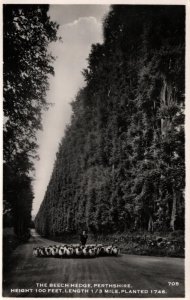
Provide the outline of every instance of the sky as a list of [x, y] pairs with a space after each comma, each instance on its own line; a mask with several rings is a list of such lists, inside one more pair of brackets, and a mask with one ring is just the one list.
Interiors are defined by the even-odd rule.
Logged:
[[58, 35], [62, 37], [62, 42], [57, 41], [49, 46], [49, 50], [56, 58], [54, 65], [55, 76], [49, 79], [50, 88], [47, 94], [47, 101], [55, 104], [47, 110], [49, 111], [44, 112], [42, 121], [43, 131], [38, 132], [37, 139], [38, 137], [39, 151], [38, 150], [39, 160], [35, 162], [35, 178], [33, 182], [34, 199], [32, 215], [35, 216], [45, 195], [45, 192], [51, 176], [59, 143], [64, 135], [64, 131], [71, 118], [71, 107], [70, 102], [74, 100], [79, 89], [85, 85], [81, 71], [87, 66], [87, 59], [93, 43], [103, 43], [102, 26], [102, 21], [104, 16], [109, 12], [109, 5], [50, 5], [49, 16], [60, 25]]

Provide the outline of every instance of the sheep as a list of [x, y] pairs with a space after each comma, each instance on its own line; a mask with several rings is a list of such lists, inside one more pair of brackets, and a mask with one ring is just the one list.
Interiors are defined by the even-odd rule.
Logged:
[[119, 249], [115, 245], [111, 245], [105, 246], [101, 245], [94, 245], [82, 246], [76, 245], [78, 246], [68, 245], [56, 245], [45, 247], [37, 247], [33, 248], [33, 255], [37, 257], [37, 256], [42, 257], [62, 257], [60, 258], [67, 257], [92, 257], [106, 255], [112, 256], [111, 255], [117, 256], [119, 253]]

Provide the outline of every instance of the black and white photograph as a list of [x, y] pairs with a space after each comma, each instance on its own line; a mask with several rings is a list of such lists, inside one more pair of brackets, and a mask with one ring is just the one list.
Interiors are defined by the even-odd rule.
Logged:
[[185, 152], [186, 138], [185, 134], [186, 98], [186, 31], [187, 3], [182, 1], [169, 4], [150, 4], [145, 1], [125, 3], [49, 3], [13, 1], [2, 4], [3, 50], [3, 191], [2, 234], [3, 240], [2, 296], [18, 298], [186, 298], [186, 292], [186, 218], [186, 157]]

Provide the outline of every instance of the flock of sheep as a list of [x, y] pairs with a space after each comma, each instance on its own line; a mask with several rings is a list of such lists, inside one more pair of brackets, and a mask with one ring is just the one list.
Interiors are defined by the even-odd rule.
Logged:
[[112, 256], [116, 256], [120, 253], [118, 247], [113, 245], [109, 246], [104, 246], [100, 244], [98, 245], [88, 245], [84, 246], [76, 245], [77, 246], [71, 245], [56, 245], [45, 247], [37, 247], [33, 249], [33, 255], [37, 257], [57, 257], [61, 258], [68, 257], [90, 257], [105, 256], [107, 255]]

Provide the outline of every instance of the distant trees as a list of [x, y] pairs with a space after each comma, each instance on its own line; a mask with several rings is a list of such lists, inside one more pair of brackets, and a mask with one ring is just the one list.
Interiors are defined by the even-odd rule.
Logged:
[[167, 231], [184, 228], [184, 194], [185, 176], [184, 153], [184, 82], [185, 12], [183, 6], [152, 6], [114, 5], [104, 21], [104, 43], [93, 45], [88, 61], [88, 68], [83, 71], [86, 82], [86, 87], [80, 91], [72, 105], [73, 110], [72, 121], [60, 145], [52, 175], [42, 204], [35, 220], [36, 227], [40, 234], [53, 235], [69, 231], [73, 232], [86, 228], [95, 233], [121, 232], [131, 230]]
[[58, 25], [51, 21], [47, 14], [48, 10], [48, 5], [8, 5], [3, 5], [3, 23], [4, 27], [3, 38], [4, 47], [3, 52], [4, 67], [3, 65], [4, 93], [4, 102], [3, 106], [4, 112], [4, 147], [3, 151], [4, 165], [4, 204], [11, 209], [15, 231], [20, 238], [25, 234], [30, 223], [33, 194], [31, 185], [33, 165], [33, 160], [36, 156], [37, 143], [36, 138], [36, 131], [41, 129], [41, 118], [42, 110], [47, 109], [49, 105], [46, 101], [46, 93], [48, 86], [48, 75], [53, 73], [52, 61], [55, 59], [48, 52], [48, 44], [57, 39], [56, 33]]

